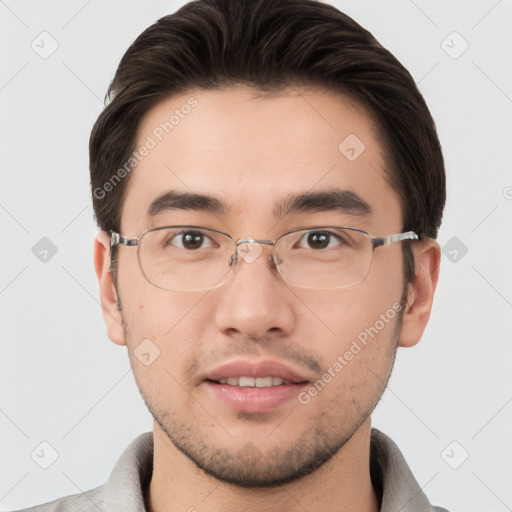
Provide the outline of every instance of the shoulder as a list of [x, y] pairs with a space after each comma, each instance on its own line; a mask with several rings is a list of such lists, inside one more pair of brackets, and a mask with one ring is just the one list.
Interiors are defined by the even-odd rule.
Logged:
[[48, 503], [39, 505], [18, 511], [15, 512], [96, 512], [102, 509], [104, 502], [102, 495], [102, 490], [104, 486], [102, 486], [83, 493], [64, 497]]
[[370, 470], [373, 486], [381, 500], [381, 512], [390, 512], [398, 510], [405, 512], [449, 512], [444, 508], [432, 505], [414, 477], [402, 453], [393, 440], [378, 430], [373, 428], [371, 432], [370, 455]]
[[116, 463], [107, 482], [100, 486], [79, 494], [64, 497], [51, 502], [20, 510], [15, 512], [111, 512], [120, 510], [124, 512], [138, 512], [144, 510], [144, 490], [151, 479], [153, 458], [153, 434], [149, 432], [140, 435], [126, 448]]

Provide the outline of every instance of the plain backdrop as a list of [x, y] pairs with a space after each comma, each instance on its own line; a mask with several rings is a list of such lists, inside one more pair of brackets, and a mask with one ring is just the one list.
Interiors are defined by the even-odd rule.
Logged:
[[[1, 266], [0, 271], [1, 352], [0, 359], [0, 509], [11, 510], [78, 493], [104, 483], [122, 450], [140, 433], [152, 429], [152, 421], [136, 388], [125, 348], [116, 346], [106, 338], [91, 255], [95, 230], [89, 189], [88, 140], [92, 125], [102, 109], [104, 95], [122, 55], [137, 35], [160, 17], [173, 12], [185, 2], [120, 0], [26, 1], [0, 0], [1, 65], [0, 70], [0, 173]], [[433, 114], [444, 150], [448, 180], [448, 200], [439, 239], [443, 252], [441, 274], [431, 321], [418, 347], [400, 350], [389, 387], [374, 414], [374, 425], [395, 439], [430, 501], [454, 511], [512, 511], [512, 375], [511, 369], [512, 279], [512, 143], [512, 69], [512, 1], [349, 0], [331, 2], [372, 32], [411, 71]]]

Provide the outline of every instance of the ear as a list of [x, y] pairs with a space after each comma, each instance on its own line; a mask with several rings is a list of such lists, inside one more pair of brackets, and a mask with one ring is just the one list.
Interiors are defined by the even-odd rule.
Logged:
[[99, 285], [101, 303], [103, 316], [107, 329], [108, 335], [111, 341], [119, 345], [126, 345], [121, 312], [118, 307], [118, 296], [110, 268], [110, 237], [105, 231], [101, 231], [95, 236], [94, 247], [94, 263]]
[[437, 242], [432, 239], [428, 239], [416, 244], [413, 250], [415, 261], [415, 277], [414, 282], [408, 285], [408, 292], [399, 340], [399, 346], [406, 347], [414, 346], [420, 341], [429, 319], [432, 307], [434, 294], [438, 280], [441, 251]]

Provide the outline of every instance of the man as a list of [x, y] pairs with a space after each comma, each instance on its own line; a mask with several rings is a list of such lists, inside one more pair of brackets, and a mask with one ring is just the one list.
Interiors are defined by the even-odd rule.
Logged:
[[109, 91], [110, 101], [94, 126], [89, 146], [93, 202], [99, 227], [94, 256], [105, 322], [112, 342], [127, 346], [138, 387], [155, 420], [153, 433], [143, 434], [126, 449], [105, 486], [30, 510], [61, 511], [320, 511], [441, 511], [428, 502], [394, 442], [371, 426], [371, 414], [387, 385], [397, 348], [417, 344], [428, 322], [439, 271], [440, 251], [436, 239], [445, 200], [444, 164], [434, 122], [409, 73], [373, 36], [335, 8], [310, 0], [199, 0], [158, 21], [139, 36], [123, 57]]

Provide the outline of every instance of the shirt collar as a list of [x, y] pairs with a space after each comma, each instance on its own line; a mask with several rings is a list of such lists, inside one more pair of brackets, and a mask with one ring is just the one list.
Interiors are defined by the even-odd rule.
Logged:
[[[388, 437], [377, 429], [372, 429], [370, 449], [370, 464], [372, 483], [381, 501], [381, 512], [432, 512], [444, 510], [432, 506], [415, 479], [397, 445]], [[122, 510], [126, 512], [146, 512], [144, 497], [146, 490], [151, 478], [153, 467], [153, 435], [151, 431], [138, 436], [125, 450], [114, 467], [107, 483], [99, 489], [106, 510], [119, 510], [119, 504], [123, 504]]]
[[397, 445], [387, 436], [373, 427], [371, 434], [370, 455], [370, 466], [372, 483], [381, 500], [380, 512], [433, 512], [442, 510], [432, 506], [413, 475]]

